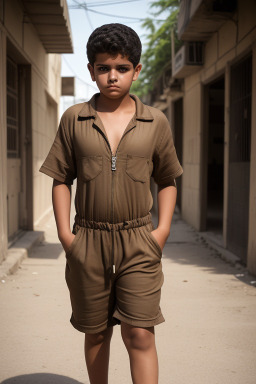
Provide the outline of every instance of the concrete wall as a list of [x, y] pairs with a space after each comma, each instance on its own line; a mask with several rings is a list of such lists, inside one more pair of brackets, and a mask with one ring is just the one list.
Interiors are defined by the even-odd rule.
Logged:
[[255, 234], [256, 226], [256, 107], [255, 109], [256, 101], [256, 43], [253, 48], [253, 58], [252, 89], [252, 106], [254, 106], [252, 109], [252, 115], [251, 148], [251, 153], [250, 176], [250, 186], [249, 209], [249, 226], [248, 249], [248, 268], [252, 273], [256, 275], [256, 238]]
[[0, 182], [0, 227], [1, 233], [0, 242], [0, 262], [6, 257], [7, 245], [7, 216], [6, 212], [7, 180], [6, 170], [7, 166], [6, 139], [6, 54], [7, 49], [6, 38], [10, 42], [9, 46], [14, 51], [17, 58], [17, 63], [27, 64], [31, 66], [31, 87], [30, 106], [32, 133], [32, 157], [33, 169], [30, 183], [32, 184], [33, 211], [31, 220], [33, 225], [39, 222], [47, 213], [51, 208], [51, 195], [50, 190], [51, 180], [38, 173], [38, 170], [49, 150], [51, 144], [56, 133], [58, 122], [58, 108], [60, 96], [60, 81], [61, 59], [60, 55], [51, 54], [47, 54], [41, 42], [33, 25], [24, 16], [23, 6], [21, 1], [15, 0], [10, 1], [5, 1], [5, 11], [3, 24], [0, 22], [0, 81], [1, 85], [0, 94], [0, 117], [1, 121], [0, 132], [1, 143], [0, 154], [0, 165], [1, 169]]
[[200, 154], [202, 122], [201, 121], [201, 111], [198, 107], [201, 102], [201, 86], [198, 75], [194, 75], [185, 81], [184, 104], [184, 116], [183, 139], [183, 158], [182, 160], [184, 172], [182, 178], [182, 214], [186, 221], [198, 229], [200, 225], [200, 168], [201, 158]]
[[6, 184], [7, 176], [6, 172], [7, 170], [7, 151], [6, 144], [7, 140], [6, 133], [6, 97], [3, 97], [3, 93], [6, 92], [6, 37], [5, 33], [2, 29], [0, 23], [0, 85], [1, 83], [0, 92], [0, 262], [6, 258], [7, 250], [7, 206], [6, 202], [7, 194], [7, 182]]
[[34, 204], [33, 203], [34, 223], [36, 224], [52, 209], [50, 189], [51, 189], [52, 180], [38, 171], [50, 148], [56, 133], [58, 125], [58, 104], [60, 96], [60, 56], [54, 55], [48, 55], [47, 72], [47, 76], [46, 81], [42, 81], [41, 77], [36, 69], [32, 71], [32, 116], [33, 138], [33, 166]]
[[[233, 19], [226, 21], [205, 45], [205, 63], [202, 70], [184, 79], [184, 120], [183, 165], [184, 169], [182, 193], [182, 213], [184, 218], [198, 230], [203, 230], [201, 219], [203, 215], [204, 204], [202, 204], [203, 193], [202, 189], [203, 149], [202, 133], [204, 132], [203, 122], [205, 104], [203, 98], [202, 87], [220, 76], [225, 74], [225, 135], [224, 158], [224, 216], [223, 221], [224, 225], [223, 232], [225, 244], [226, 238], [227, 221], [228, 171], [229, 129], [229, 77], [231, 65], [253, 50], [253, 90], [252, 105], [256, 105], [256, 55], [255, 51], [256, 41], [256, 2], [252, 0], [245, 1], [238, 0], [238, 10]], [[256, 242], [255, 238], [256, 218], [256, 180], [255, 176], [256, 162], [256, 115], [255, 108], [252, 108], [252, 140], [251, 144], [250, 205], [248, 257], [248, 268], [256, 274]]]

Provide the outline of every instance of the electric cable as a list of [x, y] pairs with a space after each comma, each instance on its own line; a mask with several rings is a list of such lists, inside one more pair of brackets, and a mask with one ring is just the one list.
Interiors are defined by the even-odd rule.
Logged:
[[92, 88], [97, 91], [99, 90], [96, 87], [89, 83], [85, 81], [76, 74], [76, 73], [66, 59], [65, 56], [62, 55], [62, 57], [68, 67], [72, 72], [76, 78], [87, 86], [91, 87]]
[[[108, 2], [101, 2], [87, 3], [86, 5], [89, 7], [95, 7], [113, 5], [126, 3], [142, 1], [140, 0], [117, 0], [115, 1], [111, 0]], [[75, 6], [69, 5], [69, 9], [70, 7], [71, 9]], [[84, 4], [76, 2], [77, 3], [80, 5]]]
[[[91, 21], [90, 16], [88, 12], [88, 7], [86, 2], [84, 2], [84, 5], [86, 6], [82, 7], [85, 11], [86, 15], [86, 16], [92, 31], [94, 30], [94, 28]], [[78, 1], [74, 0], [73, 0], [79, 7], [80, 8], [79, 4], [80, 6], [80, 3]]]
[[[126, 16], [109, 14], [104, 12], [97, 11], [89, 8], [85, 3], [77, 3], [79, 4], [77, 7], [73, 6], [72, 9], [84, 9], [90, 12], [114, 18], [119, 18], [128, 20], [132, 20], [136, 22], [142, 22], [146, 20], [145, 18], [138, 18]], [[160, 21], [162, 22], [166, 20], [162, 19], [155, 19], [155, 21]]]

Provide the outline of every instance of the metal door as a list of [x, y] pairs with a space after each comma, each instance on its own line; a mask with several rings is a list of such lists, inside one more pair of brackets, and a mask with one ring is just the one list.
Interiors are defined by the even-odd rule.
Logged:
[[19, 199], [21, 180], [20, 181], [21, 169], [19, 128], [19, 114], [18, 91], [18, 67], [16, 63], [9, 58], [7, 58], [7, 158], [7, 197], [8, 237], [10, 239], [16, 234], [19, 229]]
[[251, 136], [251, 104], [252, 82], [252, 57], [251, 55], [231, 67], [230, 112], [230, 124], [229, 177], [228, 212], [227, 241], [227, 245], [229, 249], [237, 255], [246, 263], [247, 256], [248, 236], [249, 204], [250, 172], [250, 158]]

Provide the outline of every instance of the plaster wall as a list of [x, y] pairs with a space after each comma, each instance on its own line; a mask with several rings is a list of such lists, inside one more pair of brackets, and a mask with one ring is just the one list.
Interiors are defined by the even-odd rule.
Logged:
[[[256, 238], [255, 234], [256, 222], [256, 178], [255, 174], [256, 166], [256, 109], [252, 107], [252, 116], [251, 139], [251, 153], [250, 176], [250, 184], [249, 207], [249, 225], [248, 248], [248, 253], [247, 257], [248, 267], [249, 271], [256, 275]], [[253, 55], [252, 91], [252, 105], [256, 106], [256, 43], [253, 49]]]
[[[202, 229], [200, 217], [203, 217], [202, 213], [203, 205], [201, 200], [202, 194], [202, 163], [204, 159], [201, 155], [203, 148], [202, 133], [204, 129], [203, 122], [205, 103], [202, 96], [201, 88], [220, 76], [225, 75], [225, 136], [224, 159], [224, 215], [223, 220], [224, 226], [223, 230], [224, 240], [224, 245], [226, 242], [228, 178], [229, 116], [229, 80], [230, 66], [237, 61], [253, 50], [253, 90], [252, 105], [256, 104], [256, 55], [255, 51], [256, 41], [256, 2], [253, 0], [244, 1], [238, 0], [238, 10], [233, 19], [225, 22], [219, 30], [213, 34], [210, 40], [206, 43], [204, 53], [204, 65], [200, 71], [184, 79], [184, 120], [183, 169], [184, 167], [182, 194], [182, 214], [185, 219], [198, 230]], [[249, 228], [248, 251], [248, 268], [256, 274], [256, 242], [255, 238], [256, 216], [256, 179], [254, 174], [256, 167], [256, 115], [255, 108], [252, 108], [251, 147], [251, 162], [250, 209]]]
[[41, 165], [49, 150], [56, 133], [58, 124], [58, 107], [60, 98], [61, 86], [61, 79], [60, 75], [61, 67], [61, 56], [54, 54], [47, 54], [33, 25], [24, 13], [22, 1], [13, 0], [11, 1], [5, 1], [5, 10], [3, 23], [0, 23], [0, 80], [1, 84], [0, 97], [1, 140], [0, 163], [1, 172], [0, 181], [0, 226], [1, 232], [0, 243], [0, 262], [5, 258], [7, 249], [7, 222], [6, 203], [4, 200], [7, 194], [7, 159], [6, 136], [6, 56], [8, 49], [7, 39], [12, 48], [10, 53], [18, 64], [26, 64], [31, 66], [31, 84], [30, 97], [27, 101], [31, 115], [32, 143], [32, 165], [33, 163], [30, 185], [33, 185], [33, 205], [32, 222], [34, 226], [37, 223], [48, 213], [51, 208], [51, 180], [38, 172]]
[[[183, 149], [183, 167], [184, 169], [182, 185], [182, 214], [186, 221], [198, 229], [200, 225], [200, 146], [201, 142], [200, 138], [201, 126], [201, 111], [198, 107], [201, 102], [201, 85], [199, 81], [195, 85], [193, 81], [185, 81], [184, 112]], [[190, 87], [191, 83], [194, 86]]]
[[7, 186], [7, 152], [6, 144], [7, 140], [6, 133], [6, 64], [6, 36], [5, 32], [1, 28], [0, 24], [0, 85], [1, 83], [0, 92], [0, 263], [6, 258], [7, 252]]

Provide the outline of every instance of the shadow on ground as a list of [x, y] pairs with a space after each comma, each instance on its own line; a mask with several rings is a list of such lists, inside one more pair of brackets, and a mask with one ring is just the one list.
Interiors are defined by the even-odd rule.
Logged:
[[38, 259], [58, 259], [61, 254], [63, 251], [63, 249], [60, 243], [49, 243], [45, 241], [44, 241], [40, 243], [29, 253], [29, 258]]
[[33, 373], [35, 374], [30, 374], [17, 376], [7, 379], [1, 382], [1, 384], [82, 384], [81, 382], [65, 376], [48, 373]]
[[247, 269], [241, 266], [241, 268], [237, 268], [221, 258], [220, 253], [206, 243], [199, 241], [195, 243], [166, 243], [164, 251], [164, 258], [173, 262], [178, 263], [184, 265], [188, 265], [195, 266], [209, 273], [218, 274], [225, 274], [232, 275], [238, 280], [246, 284], [251, 286], [256, 287], [256, 283], [255, 282], [256, 278], [249, 273]]

